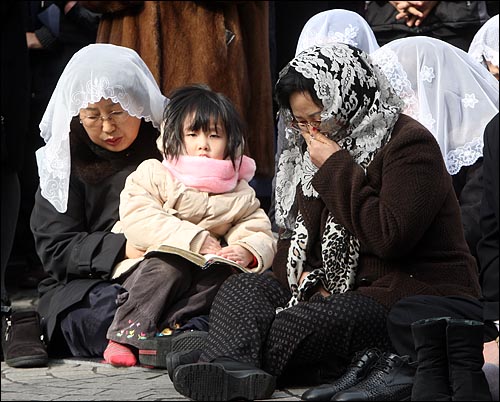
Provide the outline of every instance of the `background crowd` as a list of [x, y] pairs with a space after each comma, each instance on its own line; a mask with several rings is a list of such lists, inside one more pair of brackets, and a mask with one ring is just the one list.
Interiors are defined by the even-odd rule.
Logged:
[[[129, 366], [141, 361], [141, 340], [149, 341], [163, 356], [154, 366], [167, 368], [177, 390], [193, 399], [267, 398], [278, 385], [300, 382], [314, 386], [302, 396], [307, 400], [341, 400], [470, 398], [498, 400], [498, 134], [498, 6], [497, 2], [385, 1], [352, 2], [220, 1], [103, 1], [25, 2], [3, 1], [2, 14], [11, 16], [2, 27], [2, 329], [10, 334], [1, 354], [14, 368], [46, 365], [49, 355], [102, 356], [112, 365]], [[116, 221], [126, 222], [127, 178], [145, 160], [155, 159], [155, 169], [140, 171], [141, 183], [153, 176], [149, 190], [159, 201], [138, 206], [145, 226], [168, 216], [169, 232], [189, 227], [180, 244], [191, 251], [222, 253], [225, 246], [235, 249], [232, 257], [260, 274], [178, 277], [159, 299], [137, 292], [164, 275], [167, 263], [170, 276], [186, 265], [176, 260], [148, 259], [118, 281], [112, 271], [120, 260], [142, 257], [148, 246], [136, 228], [117, 230]], [[239, 187], [225, 188], [255, 207], [251, 211], [226, 200], [228, 211], [221, 210], [218, 189], [198, 187], [200, 172], [172, 170], [169, 158], [199, 157], [201, 151], [189, 151], [188, 135], [210, 160], [231, 158], [233, 168], [237, 157], [255, 165], [254, 173], [239, 176], [256, 198], [246, 198]], [[187, 114], [174, 114], [168, 101], [189, 84], [205, 84], [203, 91], [224, 96], [201, 104], [190, 101]], [[11, 312], [9, 283], [40, 290], [39, 311]], [[192, 186], [218, 202], [205, 204], [213, 215], [197, 217], [203, 201], [189, 197]], [[166, 334], [186, 335], [179, 327], [205, 333], [192, 344], [172, 341]], [[215, 157], [207, 151], [221, 136], [227, 143]], [[163, 174], [175, 176], [172, 187], [159, 191]], [[236, 394], [210, 384], [221, 377]], [[154, 242], [172, 242], [156, 228]], [[402, 382], [397, 390], [387, 385], [395, 377]], [[346, 307], [355, 317], [338, 318]], [[139, 340], [120, 342], [123, 334], [135, 337]], [[243, 130], [229, 125], [240, 117]], [[182, 115], [177, 129], [169, 124]], [[253, 232], [261, 232], [263, 237], [252, 241]], [[336, 341], [324, 342], [326, 332]], [[298, 374], [307, 365], [309, 376]]]

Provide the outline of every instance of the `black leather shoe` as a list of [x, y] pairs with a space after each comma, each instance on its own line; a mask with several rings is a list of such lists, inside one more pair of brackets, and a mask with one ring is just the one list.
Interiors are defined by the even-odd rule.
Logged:
[[224, 401], [238, 399], [248, 400], [267, 399], [271, 397], [276, 387], [276, 378], [268, 373], [254, 366], [227, 358], [219, 358], [209, 363], [199, 363], [180, 365], [175, 369], [173, 383], [176, 390], [181, 394], [193, 400], [214, 401]]
[[363, 352], [360, 352], [355, 355], [345, 373], [331, 384], [324, 384], [320, 386], [312, 388], [303, 393], [301, 399], [307, 401], [328, 401], [336, 394], [353, 386], [360, 382], [368, 373], [372, 367], [378, 360], [381, 355], [381, 351], [375, 348], [370, 348]]
[[330, 400], [335, 401], [409, 401], [411, 396], [412, 387], [416, 369], [416, 363], [409, 364], [409, 356], [401, 357], [392, 353], [384, 353], [375, 364], [372, 369], [364, 379], [354, 386], [344, 391], [338, 393]]
[[201, 355], [202, 351], [200, 348], [195, 350], [188, 350], [172, 352], [168, 353], [166, 357], [166, 367], [168, 372], [169, 378], [173, 381], [173, 374], [176, 368], [181, 365], [196, 363], [199, 359]]

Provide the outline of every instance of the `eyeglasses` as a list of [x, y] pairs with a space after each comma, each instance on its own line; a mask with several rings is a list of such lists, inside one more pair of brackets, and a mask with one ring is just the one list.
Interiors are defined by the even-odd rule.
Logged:
[[110, 112], [107, 116], [95, 115], [82, 116], [80, 120], [86, 127], [91, 128], [95, 128], [102, 127], [104, 121], [108, 120], [114, 124], [118, 125], [124, 122], [129, 117], [128, 113], [122, 110], [114, 111]]
[[292, 120], [289, 124], [289, 127], [293, 129], [298, 130], [302, 132], [308, 132], [310, 127], [319, 130], [321, 123], [321, 121], [301, 122], [297, 122], [296, 120]]

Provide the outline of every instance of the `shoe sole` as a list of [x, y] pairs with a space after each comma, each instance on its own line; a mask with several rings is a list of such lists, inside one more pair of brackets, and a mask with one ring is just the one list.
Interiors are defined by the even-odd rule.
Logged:
[[44, 367], [48, 365], [48, 359], [47, 355], [41, 355], [39, 356], [26, 356], [8, 359], [5, 360], [5, 363], [9, 366], [15, 368], [27, 368], [40, 367]]
[[196, 363], [179, 366], [174, 373], [174, 388], [181, 394], [193, 400], [212, 401], [225, 401], [237, 399], [252, 400], [270, 398], [274, 392], [276, 384], [276, 379], [269, 374], [260, 372], [250, 373], [246, 371], [242, 373], [228, 371], [216, 364], [208, 363]]
[[141, 341], [142, 346], [139, 349], [138, 356], [139, 364], [155, 368], [167, 368], [166, 363], [166, 355], [171, 352], [182, 351], [189, 351], [202, 348], [208, 333], [203, 331], [193, 331], [174, 336], [157, 337], [154, 339], [148, 339]]

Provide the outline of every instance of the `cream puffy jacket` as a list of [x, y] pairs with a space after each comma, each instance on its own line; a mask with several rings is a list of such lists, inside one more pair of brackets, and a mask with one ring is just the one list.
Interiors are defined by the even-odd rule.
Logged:
[[161, 244], [166, 244], [195, 252], [199, 251], [206, 237], [210, 235], [230, 245], [241, 245], [250, 251], [256, 258], [259, 263], [254, 272], [262, 272], [271, 266], [276, 250], [276, 241], [272, 233], [270, 220], [262, 208], [252, 187], [245, 180], [240, 180], [232, 192], [221, 194], [212, 194], [188, 187], [176, 179], [158, 160], [150, 159], [141, 163], [135, 171], [129, 175], [120, 196], [120, 220], [121, 230], [137, 249], [144, 249]]

